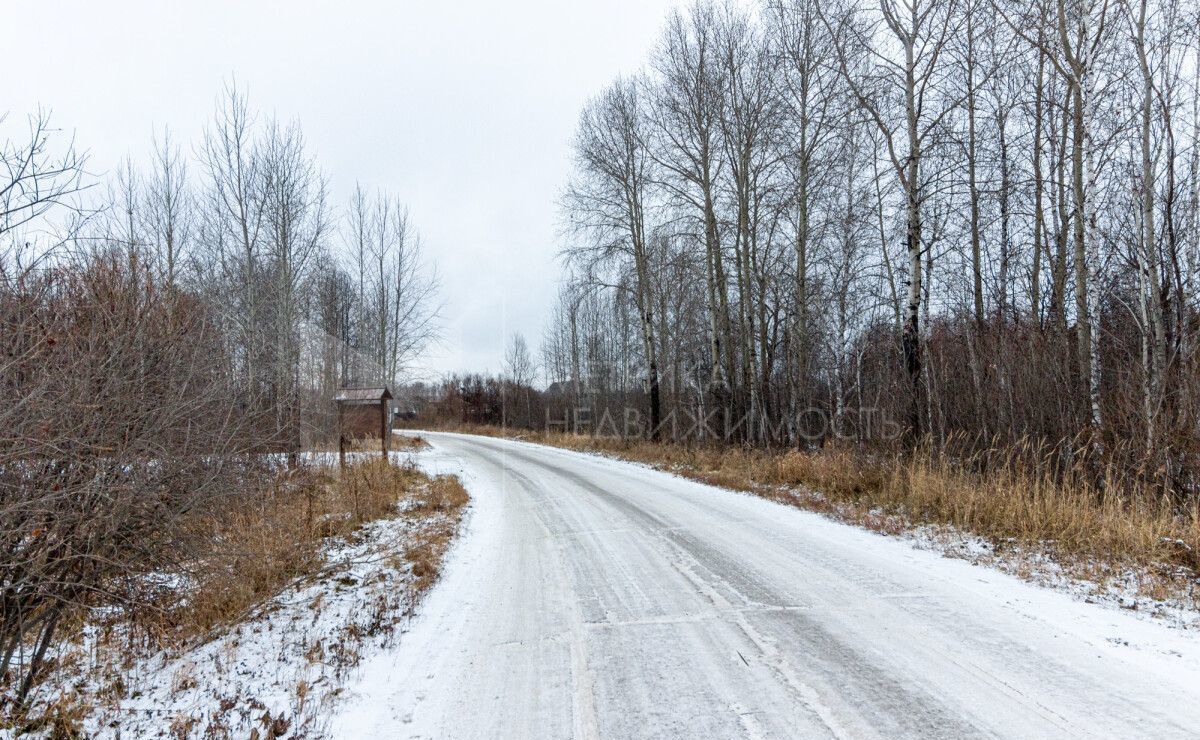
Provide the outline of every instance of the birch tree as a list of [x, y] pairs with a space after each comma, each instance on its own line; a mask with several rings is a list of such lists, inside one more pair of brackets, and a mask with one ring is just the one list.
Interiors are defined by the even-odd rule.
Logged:
[[638, 316], [649, 400], [650, 428], [653, 435], [657, 436], [661, 422], [660, 379], [654, 310], [655, 300], [649, 240], [648, 210], [654, 165], [647, 147], [647, 119], [642, 94], [642, 83], [636, 79], [621, 79], [588, 105], [581, 118], [575, 141], [577, 171], [566, 197], [574, 228], [588, 240], [569, 255], [591, 276], [603, 281], [606, 268], [630, 269], [632, 279], [625, 283], [608, 279], [610, 284], [619, 285], [630, 293]]
[[[944, 83], [948, 72], [943, 55], [959, 24], [957, 0], [879, 0], [879, 19], [867, 18], [853, 7], [822, 10], [822, 21], [834, 36], [838, 68], [858, 103], [881, 132], [888, 160], [905, 197], [905, 248], [908, 264], [907, 287], [902, 335], [904, 365], [910, 381], [912, 398], [909, 428], [914, 438], [921, 433], [920, 393], [922, 364], [920, 324], [922, 292], [922, 207], [927, 195], [921, 167], [924, 149], [940, 131], [945, 119], [962, 100], [947, 97]], [[869, 54], [875, 61], [872, 70], [862, 77], [851, 72], [853, 54]], [[887, 38], [887, 46], [876, 50], [874, 40], [877, 34]]]

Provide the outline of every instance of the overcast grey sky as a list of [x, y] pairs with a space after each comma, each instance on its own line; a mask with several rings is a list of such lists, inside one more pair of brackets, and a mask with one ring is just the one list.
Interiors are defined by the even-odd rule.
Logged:
[[443, 279], [445, 339], [427, 362], [431, 371], [499, 369], [507, 334], [521, 330], [535, 347], [555, 293], [559, 269], [556, 200], [570, 170], [570, 141], [582, 103], [617, 75], [641, 66], [674, 0], [461, 0], [457, 1], [367, 0], [267, 2], [263, 0], [37, 0], [6, 3], [4, 45], [10, 66], [0, 83], [0, 111], [22, 117], [42, 105], [53, 109], [55, 125], [76, 133], [79, 145], [91, 152], [93, 172], [111, 171], [123, 155], [147, 156], [153, 130], [168, 124], [179, 142], [197, 142], [224, 80], [234, 74], [259, 110], [300, 119], [311, 149], [328, 175], [333, 202], [343, 208], [356, 179], [368, 188], [387, 188], [407, 202]]

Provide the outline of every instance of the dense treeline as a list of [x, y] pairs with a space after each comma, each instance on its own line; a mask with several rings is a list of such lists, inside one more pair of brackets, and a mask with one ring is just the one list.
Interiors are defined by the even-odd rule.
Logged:
[[539, 428], [554, 405], [554, 393], [544, 393], [535, 388], [537, 365], [523, 336], [516, 332], [511, 337], [505, 353], [502, 373], [497, 376], [477, 374], [450, 374], [434, 386], [419, 382], [404, 387], [396, 398], [401, 412], [418, 421], [417, 425], [427, 428], [429, 424], [445, 426], [490, 426], [526, 428]]
[[295, 486], [278, 469], [295, 465], [300, 452], [332, 438], [332, 392], [338, 385], [393, 383], [436, 332], [436, 280], [423, 263], [420, 241], [405, 209], [392, 197], [356, 191], [343, 217], [328, 203], [327, 184], [297, 125], [254, 115], [243, 93], [229, 87], [191, 158], [165, 135], [142, 166], [127, 160], [105, 184], [86, 172], [87, 158], [37, 113], [26, 132], [7, 138], [0, 152], [0, 709], [24, 698], [61, 627], [92, 606], [147, 609], [157, 577], [168, 577], [234, 541], [221, 533], [238, 509], [287, 494]]
[[595, 419], [605, 408], [629, 404], [644, 414], [645, 426], [766, 445], [816, 445], [836, 436], [860, 442], [973, 440], [968, 447], [1031, 442], [1063, 459], [1098, 454], [1140, 471], [1179, 495], [1192, 490], [1200, 459], [1197, 292], [1200, 285], [1199, 9], [1185, 0], [875, 0], [769, 0], [755, 10], [703, 0], [670, 17], [642, 72], [618, 79], [588, 103], [578, 125], [574, 174], [563, 198], [571, 270], [542, 346], [548, 379]]

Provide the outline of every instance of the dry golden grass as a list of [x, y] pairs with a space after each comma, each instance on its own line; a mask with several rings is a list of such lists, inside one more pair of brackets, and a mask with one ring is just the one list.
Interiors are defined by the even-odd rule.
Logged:
[[413, 435], [393, 435], [391, 440], [390, 449], [395, 452], [402, 451], [417, 451], [428, 447], [426, 440], [418, 435]]
[[1083, 560], [1096, 560], [1116, 565], [1164, 566], [1175, 565], [1194, 571], [1198, 564], [1193, 554], [1200, 545], [1200, 532], [1195, 511], [1181, 512], [1134, 482], [1110, 481], [1102, 488], [1071, 472], [1060, 478], [1014, 465], [992, 465], [983, 474], [944, 457], [923, 454], [870, 462], [845, 451], [807, 454], [791, 452], [778, 456], [772, 482], [805, 486], [840, 501], [904, 514], [912, 522], [951, 525], [993, 540], [1051, 547], [1057, 555]]
[[[389, 441], [389, 451], [394, 452], [408, 452], [420, 450], [428, 446], [427, 442], [418, 435], [407, 435], [393, 434]], [[361, 453], [381, 455], [381, 443], [378, 437], [354, 437], [347, 439], [347, 452], [354, 453]], [[318, 441], [307, 446], [309, 450], [322, 452], [338, 452], [338, 445], [335, 439], [334, 441]]]
[[[998, 546], [1050, 554], [1074, 576], [1100, 582], [1128, 570], [1136, 571], [1142, 593], [1155, 597], [1173, 596], [1190, 601], [1200, 570], [1200, 512], [1195, 508], [1183, 510], [1162, 498], [1148, 484], [1107, 474], [1100, 486], [1076, 471], [1053, 476], [1046, 465], [1031, 464], [1025, 450], [993, 451], [986, 459], [953, 460], [927, 451], [904, 456], [869, 456], [850, 449], [834, 447], [812, 452], [754, 450], [731, 446], [693, 446], [580, 435], [520, 432], [509, 436], [576, 450], [600, 452], [651, 465], [701, 482], [753, 493], [788, 504], [816, 510], [890, 535], [925, 524], [946, 525], [986, 538]], [[499, 437], [499, 429], [481, 427], [464, 430]]]
[[168, 642], [188, 642], [224, 625], [236, 623], [291, 582], [320, 573], [324, 564], [321, 552], [325, 538], [350, 536], [365, 523], [398, 514], [397, 506], [410, 497], [423, 502], [426, 488], [433, 487], [428, 478], [412, 467], [390, 464], [381, 459], [370, 458], [348, 464], [344, 471], [333, 468], [305, 468], [280, 476], [269, 489], [256, 496], [245, 498], [196, 523], [198, 535], [213, 541], [211, 554], [190, 565], [188, 599], [163, 606], [155, 623], [148, 619], [139, 620], [144, 627], [157, 631], [157, 637]]
[[[416, 531], [412, 544], [404, 552], [404, 559], [411, 564], [411, 571], [416, 579], [415, 591], [418, 595], [428, 589], [438, 578], [443, 557], [455, 533], [458, 518], [456, 514], [469, 502], [469, 496], [457, 478], [450, 476], [438, 476], [420, 489], [405, 512], [405, 516], [427, 522]], [[440, 513], [449, 516], [435, 516]]]

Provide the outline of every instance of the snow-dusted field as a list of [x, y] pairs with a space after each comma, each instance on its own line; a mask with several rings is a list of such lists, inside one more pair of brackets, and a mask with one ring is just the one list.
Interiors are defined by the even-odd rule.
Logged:
[[1072, 596], [803, 511], [621, 462], [518, 442], [430, 433], [435, 472], [459, 473], [474, 499], [466, 530], [449, 556], [446, 571], [397, 645], [365, 659], [328, 729], [334, 737], [679, 737], [1193, 737], [1200, 726], [1200, 635], [1114, 608], [1085, 603]]

